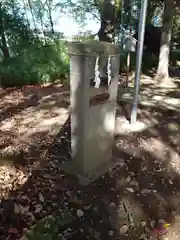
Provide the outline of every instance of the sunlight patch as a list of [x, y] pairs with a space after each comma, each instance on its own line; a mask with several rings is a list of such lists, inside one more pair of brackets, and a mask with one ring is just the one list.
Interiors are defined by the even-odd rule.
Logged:
[[179, 174], [178, 175], [180, 174], [180, 156], [177, 152], [173, 151], [172, 152], [171, 150], [170, 155], [169, 161], [170, 160], [169, 162], [171, 163], [169, 163], [171, 167], [173, 170], [174, 171]]
[[174, 98], [168, 98], [163, 101], [168, 104], [177, 106], [178, 105], [179, 107], [180, 103], [180, 99]]
[[18, 189], [27, 182], [28, 178], [28, 176], [21, 171], [17, 169], [9, 164], [6, 163], [6, 165], [0, 166], [0, 187], [1, 185], [0, 197], [5, 197], [3, 198], [7, 199], [11, 191], [14, 191]]
[[138, 121], [134, 124], [130, 124], [130, 123], [127, 119], [123, 118], [118, 118], [116, 119], [115, 128], [115, 133], [118, 134], [126, 134], [130, 132], [141, 132], [145, 130], [151, 126], [153, 124], [149, 122], [146, 122]]

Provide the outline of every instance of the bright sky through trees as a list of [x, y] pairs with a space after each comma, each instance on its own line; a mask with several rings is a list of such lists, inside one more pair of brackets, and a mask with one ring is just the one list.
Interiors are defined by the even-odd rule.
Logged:
[[[87, 25], [82, 29], [73, 19], [67, 16], [64, 16], [55, 18], [55, 30], [59, 31], [64, 33], [65, 36], [70, 37], [73, 35], [77, 34], [80, 31], [85, 31], [90, 30], [94, 33], [96, 33], [99, 29], [99, 25], [96, 21], [90, 20], [89, 21]], [[54, 15], [56, 15], [55, 13]]]

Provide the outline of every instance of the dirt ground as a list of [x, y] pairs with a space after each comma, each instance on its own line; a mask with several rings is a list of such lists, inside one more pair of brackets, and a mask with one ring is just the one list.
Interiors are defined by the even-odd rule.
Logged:
[[[65, 173], [60, 170], [60, 161], [70, 160], [70, 121], [68, 117], [69, 91], [62, 86], [57, 85], [49, 86], [26, 87], [22, 89], [9, 89], [0, 91], [0, 107], [1, 111], [0, 142], [1, 163], [0, 170], [1, 195], [0, 206], [0, 239], [19, 239], [23, 233], [38, 221], [48, 215], [57, 216], [67, 210], [73, 216], [73, 221], [62, 229], [63, 239], [143, 239], [180, 239], [179, 229], [180, 225], [180, 207], [179, 203], [180, 191], [180, 118], [179, 106], [177, 101], [180, 95], [178, 90], [179, 84], [178, 79], [174, 78], [174, 87], [170, 88], [159, 86], [155, 88], [151, 81], [143, 81], [141, 91], [142, 100], [139, 105], [138, 114], [138, 120], [150, 123], [146, 128], [140, 131], [124, 133], [116, 131], [113, 159], [118, 163], [117, 167], [92, 184], [86, 187], [80, 186], [75, 178]], [[122, 117], [129, 119], [131, 107], [131, 97], [128, 99], [120, 94], [118, 98], [117, 118]], [[166, 236], [160, 236], [163, 232], [160, 228], [163, 221], [170, 224]], [[163, 99], [169, 95], [168, 101]], [[161, 96], [161, 98], [152, 98], [155, 96]]]

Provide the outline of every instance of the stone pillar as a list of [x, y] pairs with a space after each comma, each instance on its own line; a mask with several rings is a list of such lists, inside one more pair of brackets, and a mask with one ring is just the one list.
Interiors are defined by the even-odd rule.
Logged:
[[[114, 135], [117, 91], [120, 59], [120, 47], [121, 46], [103, 42], [89, 41], [87, 42], [73, 42], [69, 44], [70, 64], [71, 111], [71, 144], [72, 158], [69, 163], [64, 169], [77, 175], [82, 184], [86, 184], [94, 180], [106, 172], [107, 172], [111, 164], [112, 150]], [[91, 59], [97, 57], [102, 58], [106, 58], [111, 57], [112, 75], [111, 83], [106, 90], [107, 91], [109, 98], [103, 101], [96, 100], [95, 104], [91, 104], [90, 99], [96, 98], [96, 97], [100, 90], [90, 88], [90, 78], [92, 75], [92, 66], [90, 66]]]

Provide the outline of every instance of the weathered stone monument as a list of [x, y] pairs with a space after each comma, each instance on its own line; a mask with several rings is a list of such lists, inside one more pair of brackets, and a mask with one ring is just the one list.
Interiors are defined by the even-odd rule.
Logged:
[[[111, 164], [112, 152], [112, 148], [114, 136], [116, 104], [120, 60], [120, 46], [118, 45], [103, 42], [89, 41], [87, 42], [73, 42], [69, 44], [70, 64], [70, 77], [71, 99], [71, 144], [72, 158], [70, 162], [62, 164], [62, 169], [63, 169], [77, 175], [82, 184], [87, 184], [107, 172]], [[107, 65], [106, 72], [103, 77], [103, 85], [100, 73], [100, 63], [103, 62], [106, 58]]]

